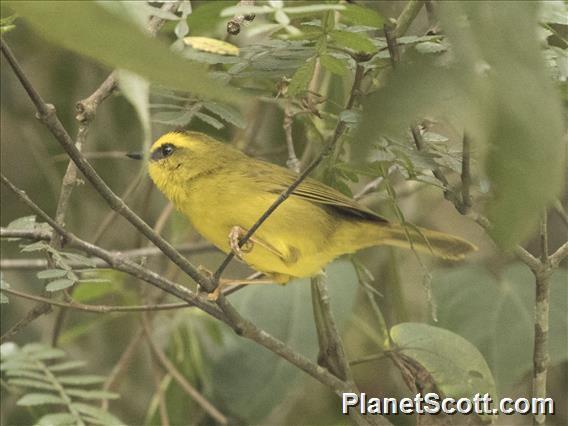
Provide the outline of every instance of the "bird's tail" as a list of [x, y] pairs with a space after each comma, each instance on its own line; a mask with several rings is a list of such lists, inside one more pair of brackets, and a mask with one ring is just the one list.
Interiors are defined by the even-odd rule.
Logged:
[[386, 245], [411, 249], [445, 259], [454, 260], [459, 260], [464, 258], [466, 254], [477, 250], [476, 246], [461, 238], [445, 233], [418, 227], [411, 225], [402, 226], [397, 224], [390, 224], [387, 226], [382, 226], [379, 238], [373, 245]]

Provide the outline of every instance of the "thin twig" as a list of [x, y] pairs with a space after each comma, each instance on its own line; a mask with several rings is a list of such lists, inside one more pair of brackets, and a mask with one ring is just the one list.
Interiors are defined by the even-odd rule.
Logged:
[[568, 258], [568, 242], [566, 242], [560, 247], [549, 257], [549, 261], [551, 268], [555, 268], [559, 266], [562, 261], [567, 258]]
[[284, 108], [283, 130], [284, 129], [288, 154], [287, 166], [296, 173], [300, 173], [300, 162], [296, 156], [294, 144], [293, 139], [292, 130], [293, 120], [294, 114], [292, 110], [292, 104], [289, 99]]
[[466, 215], [472, 207], [472, 200], [470, 192], [471, 182], [471, 143], [470, 136], [464, 131], [462, 142], [462, 151], [461, 190], [461, 206], [460, 214]]
[[4, 185], [9, 189], [36, 214], [51, 226], [54, 230], [62, 235], [65, 239], [73, 244], [80, 249], [87, 253], [105, 260], [111, 267], [139, 278], [189, 303], [197, 306], [201, 309], [220, 320], [226, 322], [226, 317], [222, 314], [217, 307], [210, 303], [205, 301], [192, 291], [185, 287], [171, 281], [141, 266], [130, 260], [114, 255], [110, 252], [90, 243], [82, 240], [58, 224], [28, 197], [25, 192], [18, 188], [0, 172], [0, 177]]
[[311, 282], [312, 303], [320, 351], [319, 350], [318, 363], [324, 366], [340, 379], [345, 380], [353, 381], [343, 344], [332, 313], [329, 292], [327, 287], [325, 274], [323, 272], [312, 277]]
[[[547, 376], [549, 361], [548, 341], [549, 337], [550, 284], [550, 279], [552, 272], [548, 255], [547, 220], [547, 215], [545, 211], [542, 218], [540, 230], [541, 254], [541, 267], [539, 271], [535, 273], [535, 309], [534, 332], [533, 367], [532, 398], [546, 398], [547, 390]], [[544, 413], [535, 413], [533, 416], [533, 425], [544, 425], [546, 421], [546, 417]]]
[[44, 102], [27, 77], [4, 40], [2, 38], [1, 43], [2, 52], [34, 104], [39, 114], [40, 119], [52, 133], [60, 144], [73, 160], [77, 166], [97, 191], [107, 202], [112, 209], [117, 211], [151, 241], [164, 252], [164, 254], [202, 287], [208, 291], [213, 291], [214, 286], [210, 279], [199, 272], [196, 267], [178, 252], [164, 239], [158, 235], [115, 194], [76, 148], [72, 140], [56, 115], [54, 106]]
[[224, 415], [195, 388], [193, 387], [168, 358], [165, 353], [161, 350], [153, 340], [151, 331], [149, 321], [146, 315], [143, 315], [142, 319], [142, 323], [145, 335], [152, 352], [156, 357], [164, 370], [172, 376], [172, 377], [191, 398], [199, 405], [214, 419], [218, 422], [224, 425], [228, 424], [228, 418]]
[[[320, 154], [296, 179], [286, 190], [282, 192], [269, 208], [264, 212], [256, 222], [239, 241], [238, 245], [241, 247], [248, 241], [257, 230], [270, 216], [293, 192], [308, 176], [321, 162], [328, 155], [333, 152], [335, 146], [347, 128], [347, 123], [342, 120], [339, 120], [332, 137], [330, 141]], [[352, 108], [361, 83], [364, 75], [363, 72], [356, 72], [355, 77], [348, 101], [345, 109], [348, 110]], [[223, 272], [234, 257], [234, 252], [230, 252], [226, 257], [214, 274], [213, 280], [218, 283]], [[361, 68], [358, 64], [357, 71]]]
[[178, 309], [183, 308], [194, 307], [194, 305], [186, 303], [153, 304], [143, 305], [123, 306], [101, 305], [92, 305], [75, 302], [68, 303], [26, 293], [9, 288], [3, 289], [1, 291], [14, 296], [47, 304], [54, 306], [92, 313], [96, 313], [101, 314], [115, 312], [139, 312], [156, 311]]

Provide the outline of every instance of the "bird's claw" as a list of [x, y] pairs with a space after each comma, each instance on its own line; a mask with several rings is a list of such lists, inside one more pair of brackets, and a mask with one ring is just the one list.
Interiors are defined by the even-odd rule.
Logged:
[[239, 226], [235, 226], [231, 228], [228, 236], [229, 240], [229, 244], [231, 249], [240, 260], [243, 260], [244, 253], [248, 253], [252, 250], [254, 245], [252, 241], [247, 241], [243, 246], [239, 246], [240, 239], [246, 234], [245, 230]]

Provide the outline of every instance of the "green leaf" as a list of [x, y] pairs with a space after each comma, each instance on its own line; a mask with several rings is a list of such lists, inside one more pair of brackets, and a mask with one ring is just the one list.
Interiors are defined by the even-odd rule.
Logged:
[[36, 389], [49, 390], [58, 390], [53, 384], [42, 381], [26, 379], [9, 379], [7, 384], [11, 385], [30, 388]]
[[86, 363], [87, 362], [75, 360], [77, 361], [71, 361], [65, 362], [58, 364], [52, 365], [48, 365], [48, 369], [53, 372], [58, 372], [71, 370], [75, 369], [80, 368], [86, 365]]
[[239, 110], [231, 106], [214, 102], [204, 102], [203, 107], [212, 112], [220, 117], [225, 121], [239, 128], [244, 129], [246, 126], [246, 122]]
[[41, 370], [41, 366], [39, 366], [35, 363], [27, 361], [16, 360], [11, 358], [9, 361], [2, 362], [0, 365], [0, 371], [17, 370]]
[[57, 378], [59, 382], [63, 384], [74, 385], [89, 385], [93, 384], [102, 383], [105, 381], [105, 377], [96, 375], [72, 375], [68, 376], [60, 376]]
[[50, 282], [46, 285], [45, 290], [49, 292], [53, 292], [62, 290], [71, 287], [76, 282], [74, 281], [66, 278], [64, 279], [58, 279]]
[[344, 5], [330, 4], [312, 4], [312, 5], [284, 7], [282, 10], [287, 13], [292, 14], [316, 14], [321, 12], [330, 11], [343, 11], [346, 9]]
[[19, 218], [11, 222], [7, 225], [7, 229], [14, 230], [31, 230], [35, 228], [36, 222], [36, 218], [35, 214], [30, 216], [27, 216]]
[[21, 251], [24, 252], [32, 252], [42, 250], [49, 248], [48, 244], [42, 241], [39, 241], [34, 243], [26, 245], [27, 246], [22, 247]]
[[40, 418], [36, 424], [38, 426], [61, 426], [76, 425], [77, 419], [72, 415], [68, 413], [56, 413], [52, 414], [47, 414]]
[[17, 27], [14, 24], [15, 20], [19, 17], [16, 15], [13, 15], [0, 19], [0, 34], [4, 34], [12, 30]]
[[306, 90], [312, 78], [314, 72], [315, 66], [315, 58], [312, 58], [299, 68], [297, 70], [292, 77], [288, 87], [288, 94], [291, 96], [295, 96]]
[[[480, 348], [495, 375], [501, 396], [506, 395], [519, 388], [519, 383], [532, 370], [534, 315], [534, 276], [525, 265], [517, 263], [502, 271], [497, 277], [481, 267], [465, 267], [444, 271], [433, 278], [432, 285], [434, 296], [438, 303], [439, 324], [463, 336]], [[568, 361], [568, 323], [565, 316], [568, 311], [568, 270], [560, 269], [551, 278], [550, 312], [549, 323], [549, 344], [550, 366], [556, 366]]]
[[464, 397], [471, 398], [478, 393], [482, 395], [488, 393], [494, 399], [498, 399], [493, 376], [484, 358], [475, 346], [462, 337], [445, 329], [421, 323], [401, 323], [391, 328], [390, 335], [399, 352], [413, 359], [429, 372], [438, 387], [446, 396], [458, 399]]
[[30, 359], [35, 360], [49, 360], [61, 358], [65, 356], [65, 352], [63, 350], [55, 348], [46, 348], [40, 352], [34, 353], [29, 354]]
[[70, 405], [78, 411], [83, 414], [88, 415], [98, 420], [104, 424], [109, 425], [120, 425], [125, 424], [114, 416], [107, 412], [97, 407], [96, 407], [82, 403], [74, 403]]
[[[476, 143], [480, 143], [486, 153], [484, 167], [491, 182], [492, 197], [488, 205], [487, 214], [492, 224], [491, 235], [502, 248], [508, 249], [529, 237], [535, 229], [543, 210], [560, 194], [564, 183], [565, 171], [565, 151], [563, 111], [559, 92], [554, 86], [543, 60], [541, 45], [537, 37], [536, 25], [539, 3], [499, 2], [445, 2], [441, 11], [442, 24], [447, 31], [457, 59], [468, 66], [469, 72], [460, 75], [456, 85], [468, 88], [474, 104], [473, 117], [477, 118], [468, 129]], [[486, 72], [479, 72], [479, 66], [484, 63], [490, 66]], [[470, 25], [463, 26], [464, 16]]]
[[68, 271], [63, 269], [50, 269], [42, 271], [41, 271], [36, 274], [37, 278], [42, 279], [50, 279], [62, 277], [67, 275]]
[[49, 380], [42, 374], [31, 371], [25, 370], [9, 369], [10, 370], [6, 370], [6, 375], [9, 377], [23, 377], [45, 381]]
[[120, 91], [135, 109], [142, 128], [144, 137], [143, 142], [143, 146], [148, 146], [151, 142], [151, 130], [150, 117], [149, 100], [150, 84], [146, 79], [132, 72], [122, 69], [117, 71], [118, 80], [118, 84]]
[[[204, 345], [211, 364], [212, 388], [216, 393], [214, 399], [227, 407], [246, 423], [262, 424], [262, 418], [271, 411], [274, 406], [286, 398], [286, 393], [293, 390], [301, 376], [299, 371], [280, 358], [267, 351], [259, 351], [257, 345], [239, 337], [223, 327], [223, 347], [219, 348], [218, 344]], [[312, 359], [316, 358], [318, 351], [317, 339], [310, 300], [310, 287], [308, 278], [291, 282], [285, 286], [251, 286], [244, 291], [235, 294], [230, 297], [236, 308], [243, 315], [296, 350]], [[327, 269], [330, 301], [338, 327], [341, 329], [350, 315], [357, 289], [357, 278], [351, 262], [339, 261], [331, 264]], [[268, 389], [272, 391], [257, 393], [253, 399], [249, 398], [247, 389]]]
[[4, 294], [0, 292], [0, 304], [5, 304], [9, 303], [9, 298]]
[[327, 54], [320, 55], [320, 61], [323, 67], [332, 73], [338, 75], [343, 76], [348, 73], [348, 69], [347, 65], [344, 60], [339, 59], [331, 55]]
[[46, 405], [61, 404], [65, 404], [65, 401], [60, 397], [53, 394], [45, 393], [31, 393], [26, 395], [25, 395], [17, 401], [17, 405], [22, 406], [31, 406]]
[[106, 10], [94, 2], [24, 2], [10, 1], [9, 6], [26, 20], [40, 33], [49, 40], [73, 51], [92, 57], [113, 68], [122, 68], [140, 75], [155, 83], [180, 90], [189, 91], [206, 99], [216, 99], [233, 102], [242, 98], [233, 88], [221, 86], [209, 78], [204, 67], [198, 64], [186, 61], [168, 49], [166, 45], [142, 32], [135, 24]]
[[366, 37], [360, 34], [346, 31], [338, 30], [333, 30], [330, 34], [333, 41], [339, 46], [343, 47], [348, 48], [357, 52], [374, 53], [377, 51], [376, 46]]
[[94, 268], [97, 266], [95, 260], [91, 258], [75, 253], [63, 252], [62, 253], [61, 251], [60, 255], [66, 258], [68, 261], [82, 264], [92, 268]]
[[345, 9], [341, 13], [342, 18], [349, 22], [353, 24], [366, 26], [378, 28], [383, 26], [384, 20], [376, 11], [370, 8], [359, 6], [355, 4], [348, 4]]
[[84, 399], [93, 400], [119, 399], [120, 395], [116, 393], [105, 391], [93, 390], [71, 389], [67, 388], [66, 391], [67, 395], [78, 397]]
[[223, 123], [216, 119], [215, 118], [203, 113], [197, 112], [196, 111], [195, 116], [195, 117], [210, 125], [216, 129], [220, 129], [224, 127]]

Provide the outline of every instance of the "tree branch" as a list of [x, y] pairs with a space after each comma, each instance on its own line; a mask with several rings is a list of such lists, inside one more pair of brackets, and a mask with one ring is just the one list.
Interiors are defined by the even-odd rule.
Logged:
[[[282, 192], [269, 208], [264, 212], [256, 222], [239, 241], [238, 245], [241, 247], [247, 242], [258, 229], [271, 215], [294, 191], [322, 161], [325, 157], [332, 153], [338, 141], [344, 133], [347, 128], [347, 124], [344, 120], [339, 120], [332, 137], [330, 141], [320, 154], [296, 179], [286, 190]], [[353, 84], [348, 101], [346, 105], [346, 110], [352, 109], [357, 94], [358, 94], [363, 77], [362, 67], [358, 65]], [[226, 257], [214, 274], [213, 279], [216, 286], [223, 272], [235, 256], [234, 252], [230, 252]]]
[[110, 189], [93, 168], [77, 149], [56, 114], [53, 105], [46, 104], [26, 76], [5, 41], [1, 39], [1, 49], [21, 83], [32, 100], [38, 111], [40, 120], [45, 124], [87, 179], [107, 202], [111, 208], [119, 213], [154, 244], [183, 271], [203, 288], [209, 291], [214, 289], [214, 284], [177, 251], [167, 241], [157, 234], [137, 215]]

